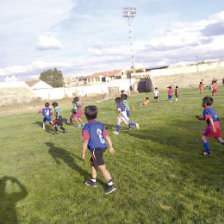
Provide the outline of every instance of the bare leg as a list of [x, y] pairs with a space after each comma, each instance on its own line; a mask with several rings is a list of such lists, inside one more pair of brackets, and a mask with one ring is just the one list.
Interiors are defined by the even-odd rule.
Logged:
[[108, 170], [107, 170], [105, 165], [102, 165], [98, 166], [98, 167], [104, 177], [105, 180], [107, 181], [112, 179], [112, 178]]
[[92, 178], [95, 179], [97, 178], [97, 170], [91, 163], [91, 170]]
[[224, 140], [220, 137], [218, 138], [217, 138], [220, 143], [224, 144]]

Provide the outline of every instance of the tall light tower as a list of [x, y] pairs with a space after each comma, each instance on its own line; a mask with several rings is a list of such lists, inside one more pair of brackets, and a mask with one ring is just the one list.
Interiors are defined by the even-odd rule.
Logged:
[[[135, 69], [135, 56], [133, 48], [132, 37], [132, 20], [135, 18], [136, 14], [136, 8], [130, 7], [127, 7], [123, 8], [123, 17], [127, 18], [129, 30], [129, 39], [130, 53], [131, 69], [133, 72]], [[129, 75], [130, 83], [130, 88], [131, 86], [131, 72]]]

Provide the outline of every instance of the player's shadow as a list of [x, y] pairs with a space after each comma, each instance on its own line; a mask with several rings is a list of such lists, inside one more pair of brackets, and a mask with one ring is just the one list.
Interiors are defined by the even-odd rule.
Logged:
[[[69, 152], [62, 148], [58, 147], [55, 146], [54, 143], [48, 142], [44, 143], [49, 147], [48, 153], [49, 151], [49, 153], [57, 164], [61, 164], [60, 162], [61, 160], [65, 162], [64, 163], [72, 169], [80, 173], [84, 178], [84, 179], [88, 179], [92, 176], [87, 171], [83, 169], [78, 165], [75, 163], [73, 157], [76, 157], [76, 159], [81, 160], [81, 158], [70, 152]], [[97, 181], [103, 185], [105, 185], [105, 183], [103, 181], [99, 180]]]
[[[51, 124], [46, 123], [45, 130], [45, 131], [50, 133], [50, 132], [54, 131], [53, 130], [50, 125]], [[39, 125], [41, 128], [42, 130], [43, 126], [43, 122], [39, 121], [37, 121], [33, 124]]]
[[[0, 179], [0, 222], [1, 224], [8, 223], [17, 224], [18, 222], [17, 218], [16, 205], [17, 202], [23, 199], [27, 196], [28, 193], [26, 189], [17, 179], [13, 177], [9, 177], [5, 176]], [[14, 189], [16, 187], [17, 190], [14, 192], [7, 192], [7, 187], [10, 183], [10, 182]]]
[[[103, 123], [105, 126], [106, 130], [114, 130], [115, 132], [117, 125], [111, 124], [109, 124]], [[121, 128], [122, 130], [122, 127]]]

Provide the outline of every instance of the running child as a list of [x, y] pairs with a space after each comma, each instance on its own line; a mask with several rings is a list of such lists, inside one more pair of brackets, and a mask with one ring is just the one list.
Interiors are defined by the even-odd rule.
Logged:
[[176, 86], [175, 91], [176, 102], [177, 100], [178, 102], [179, 96], [179, 90], [178, 86]]
[[128, 119], [127, 115], [124, 105], [122, 103], [121, 97], [117, 97], [116, 99], [115, 97], [115, 102], [117, 106], [117, 126], [116, 131], [115, 131], [112, 133], [118, 135], [120, 130], [120, 124], [123, 122], [130, 127], [135, 126], [138, 130], [139, 128], [139, 124], [137, 123], [133, 123], [129, 122], [129, 117]]
[[124, 105], [127, 115], [128, 118], [130, 118], [130, 110], [129, 105], [127, 99], [128, 98], [127, 94], [122, 94], [121, 96], [122, 104]]
[[172, 102], [172, 97], [173, 91], [172, 86], [169, 86], [168, 89], [168, 98], [169, 102]]
[[203, 82], [200, 82], [199, 87], [199, 93], [202, 94], [203, 94], [203, 86], [204, 88]]
[[158, 102], [159, 92], [157, 86], [154, 91], [154, 99], [156, 103]]
[[90, 150], [91, 154], [90, 162], [91, 168], [92, 178], [84, 183], [87, 184], [85, 185], [96, 187], [97, 185], [97, 180], [96, 182], [97, 174], [97, 173], [98, 168], [101, 172], [108, 186], [109, 187], [105, 190], [105, 194], [108, 194], [113, 192], [116, 188], [113, 183], [112, 180], [111, 174], [109, 172], [106, 168], [104, 161], [103, 154], [107, 148], [107, 144], [109, 145], [110, 153], [113, 154], [115, 153], [111, 140], [103, 124], [95, 120], [97, 117], [97, 107], [95, 106], [89, 106], [85, 107], [85, 115], [88, 121], [89, 122], [83, 126], [82, 133], [83, 140], [82, 153], [81, 157], [84, 161], [87, 147]]
[[202, 141], [205, 150], [200, 154], [204, 155], [208, 155], [211, 153], [209, 145], [207, 141], [207, 137], [213, 138], [211, 137], [217, 138], [220, 143], [224, 145], [224, 141], [221, 136], [221, 133], [219, 119], [217, 112], [215, 111], [211, 105], [213, 104], [213, 98], [208, 96], [207, 96], [203, 98], [202, 103], [202, 107], [204, 107], [203, 113], [203, 117], [201, 117], [197, 115], [196, 118], [199, 120], [204, 120], [207, 122], [207, 126], [205, 130], [202, 134]]
[[[75, 97], [73, 100], [73, 105], [75, 105], [76, 111], [74, 115], [74, 119], [75, 119], [77, 124], [77, 128], [79, 128], [83, 125], [84, 125], [84, 123], [82, 119], [82, 102], [79, 101], [79, 97]], [[80, 124], [81, 122], [82, 124]], [[74, 106], [73, 107], [74, 109]]]
[[58, 134], [59, 132], [57, 126], [59, 126], [62, 131], [63, 129], [63, 133], [66, 133], [67, 132], [65, 128], [63, 126], [62, 112], [61, 108], [58, 107], [58, 103], [57, 102], [53, 102], [52, 105], [54, 108], [55, 119], [52, 124], [52, 125], [55, 130], [54, 134]]
[[213, 81], [212, 82], [212, 96], [217, 95], [218, 96], [219, 95], [218, 90], [218, 85], [216, 80], [215, 80]]
[[52, 124], [52, 120], [51, 119], [52, 113], [53, 113], [51, 108], [49, 107], [50, 105], [47, 101], [45, 104], [45, 108], [41, 108], [43, 109], [39, 110], [39, 114], [40, 112], [43, 116], [43, 128], [45, 131], [46, 123], [47, 122], [49, 122], [50, 126]]

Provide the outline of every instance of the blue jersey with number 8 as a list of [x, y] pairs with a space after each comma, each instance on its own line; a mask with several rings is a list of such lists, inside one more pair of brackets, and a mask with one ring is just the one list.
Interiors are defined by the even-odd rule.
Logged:
[[91, 121], [89, 121], [88, 124], [85, 124], [82, 130], [83, 139], [86, 140], [88, 140], [88, 148], [89, 150], [100, 149], [106, 149], [107, 147], [107, 145], [105, 137], [104, 137], [106, 134], [105, 128], [103, 124], [97, 121], [93, 120]]

